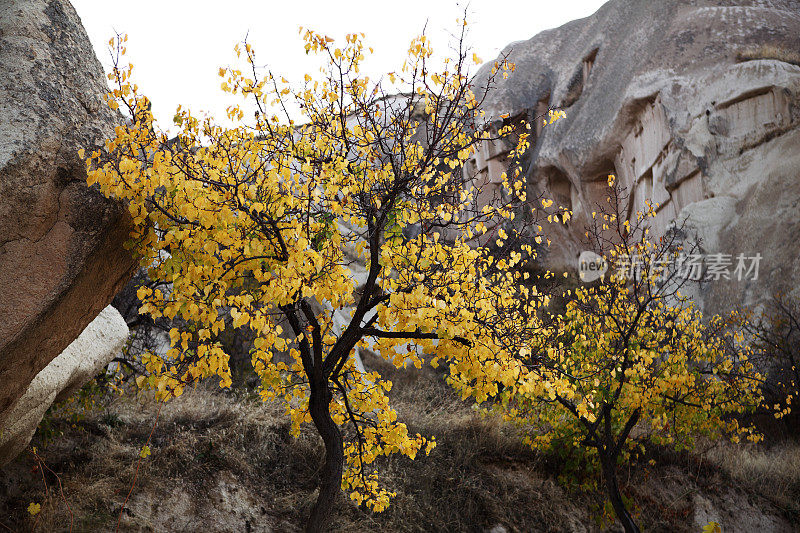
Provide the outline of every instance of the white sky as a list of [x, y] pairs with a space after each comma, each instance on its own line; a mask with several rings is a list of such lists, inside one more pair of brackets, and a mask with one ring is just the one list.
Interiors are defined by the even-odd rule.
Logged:
[[256, 51], [258, 60], [291, 81], [301, 80], [305, 72], [316, 73], [320, 64], [306, 57], [298, 27], [303, 26], [332, 37], [343, 44], [345, 33], [365, 32], [367, 45], [376, 51], [365, 65], [365, 71], [372, 76], [400, 69], [411, 39], [420, 33], [427, 22], [426, 34], [432, 39], [435, 52], [445, 48], [451, 32], [458, 30], [456, 19], [462, 17], [466, 5], [470, 26], [469, 43], [481, 59], [487, 61], [496, 57], [501, 49], [513, 41], [525, 40], [542, 31], [594, 13], [606, 0], [472, 0], [468, 4], [463, 0], [397, 0], [393, 2], [374, 0], [321, 1], [317, 0], [225, 0], [143, 0], [124, 4], [109, 0], [72, 0], [105, 69], [109, 70], [108, 40], [118, 32], [128, 34], [127, 60], [134, 65], [134, 81], [152, 101], [154, 114], [162, 128], [168, 128], [179, 103], [196, 113], [206, 110], [219, 119], [225, 118], [225, 107], [234, 101], [220, 90], [219, 67], [238, 64], [232, 47], [246, 36]]

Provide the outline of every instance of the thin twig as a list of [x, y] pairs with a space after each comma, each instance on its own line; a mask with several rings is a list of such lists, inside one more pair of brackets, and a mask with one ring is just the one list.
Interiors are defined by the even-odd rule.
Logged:
[[[70, 515], [70, 525], [69, 532], [71, 533], [73, 528], [74, 522], [74, 515], [65, 497], [61, 481], [60, 476], [50, 468], [45, 463], [34, 449], [33, 453], [40, 466], [40, 469], [46, 469], [55, 476], [58, 483], [60, 495]], [[43, 476], [44, 474], [43, 470], [42, 472]]]
[[[120, 510], [116, 527], [115, 532], [119, 531], [121, 519], [126, 505], [135, 487], [143, 457], [140, 452], [137, 464], [135, 475], [132, 484]], [[144, 446], [148, 446], [157, 424], [161, 409], [164, 406], [162, 401], [159, 406], [155, 420], [147, 440]]]

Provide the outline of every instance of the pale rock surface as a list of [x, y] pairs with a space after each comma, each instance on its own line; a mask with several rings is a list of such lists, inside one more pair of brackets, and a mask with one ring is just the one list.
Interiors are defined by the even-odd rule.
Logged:
[[151, 494], [139, 492], [132, 497], [122, 516], [120, 526], [122, 531], [198, 531], [270, 533], [275, 530], [288, 531], [287, 524], [281, 524], [276, 528], [272, 517], [268, 515], [259, 495], [251, 493], [248, 488], [229, 473], [225, 472], [208, 482], [208, 500], [198, 501], [185, 491], [179, 490], [153, 498]]
[[38, 425], [48, 408], [55, 402], [64, 400], [95, 376], [119, 353], [126, 341], [129, 332], [126, 323], [115, 308], [108, 305], [64, 351], [39, 372], [24, 394], [16, 403], [9, 416], [10, 423], [0, 433], [0, 466], [4, 465], [25, 449], [33, 436]]
[[693, 522], [694, 529], [698, 531], [713, 521], [720, 525], [722, 531], [729, 533], [748, 533], [752, 532], [769, 533], [791, 533], [796, 530], [783, 517], [760, 508], [748, 499], [746, 495], [730, 490], [724, 490], [721, 494], [713, 498], [698, 493], [693, 496], [694, 511]]
[[101, 98], [107, 89], [105, 77], [76, 12], [67, 0], [3, 0], [0, 4], [0, 199], [0, 393], [0, 432], [17, 422], [8, 415], [37, 374], [71, 343], [111, 300], [132, 273], [134, 261], [121, 245], [129, 236], [130, 218], [124, 208], [87, 186], [85, 166], [78, 156], [79, 148], [91, 150], [112, 134], [115, 118]]
[[[800, 93], [800, 70], [791, 57], [800, 47], [800, 3], [795, 0], [666, 0], [655, 2], [611, 0], [591, 16], [507, 46], [502, 52], [517, 68], [488, 97], [484, 105], [490, 125], [526, 119], [535, 126], [533, 144], [523, 163], [531, 195], [542, 192], [575, 213], [568, 225], [552, 224], [543, 228], [554, 243], [539, 256], [544, 267], [576, 270], [585, 225], [607, 196], [607, 175], [614, 173], [630, 195], [630, 212], [643, 209], [646, 197], [659, 204], [658, 215], [651, 225], [655, 236], [661, 236], [673, 221], [689, 218], [694, 234], [703, 238], [703, 254], [762, 255], [757, 279], [712, 281], [696, 291], [695, 300], [705, 312], [721, 312], [740, 304], [757, 306], [778, 289], [800, 296]], [[497, 183], [504, 161], [510, 147], [487, 144], [464, 171], [481, 173], [482, 179]], [[563, 108], [567, 117], [543, 128], [538, 123], [549, 108]], [[481, 68], [473, 83], [480, 88], [489, 75], [490, 63]], [[786, 54], [757, 51], [765, 45]]]

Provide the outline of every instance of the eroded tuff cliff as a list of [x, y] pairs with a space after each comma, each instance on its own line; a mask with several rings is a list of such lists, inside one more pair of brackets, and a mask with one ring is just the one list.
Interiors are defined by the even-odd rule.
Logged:
[[[606, 175], [614, 172], [630, 195], [629, 212], [641, 210], [647, 197], [660, 204], [652, 232], [659, 237], [673, 220], [684, 221], [702, 241], [704, 257], [722, 253], [730, 279], [716, 279], [695, 290], [694, 299], [708, 312], [724, 311], [740, 303], [756, 305], [776, 290], [799, 292], [800, 269], [800, 100], [800, 3], [792, 0], [611, 0], [591, 16], [510, 45], [501, 52], [517, 67], [488, 97], [485, 107], [490, 122], [530, 120], [536, 135], [524, 169], [532, 191], [542, 191], [575, 213], [567, 226], [555, 224], [545, 228], [554, 242], [540, 259], [550, 268], [576, 268], [585, 223], [607, 195]], [[507, 147], [486, 143], [474, 158], [470, 171], [483, 171], [490, 179], [504, 170]], [[564, 108], [567, 117], [543, 129], [535, 119], [551, 108]], [[759, 253], [758, 278], [734, 274], [738, 255], [746, 257], [748, 269]], [[491, 63], [484, 66], [474, 80], [478, 88], [488, 77]]]
[[85, 167], [78, 157], [79, 148], [92, 149], [112, 132], [115, 119], [101, 98], [106, 86], [103, 72], [74, 8], [65, 0], [4, 0], [0, 5], [0, 295], [0, 431], [12, 426], [9, 413], [39, 372], [67, 347], [110, 301], [131, 272], [134, 262], [121, 245], [128, 238], [130, 227], [125, 209], [87, 187]]

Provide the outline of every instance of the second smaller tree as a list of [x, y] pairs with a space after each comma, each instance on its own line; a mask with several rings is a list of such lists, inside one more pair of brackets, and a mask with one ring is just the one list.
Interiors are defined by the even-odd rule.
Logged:
[[[535, 448], [550, 450], [575, 450], [600, 469], [608, 499], [626, 532], [640, 531], [624, 502], [617, 478], [617, 465], [627, 459], [632, 448], [644, 441], [691, 450], [698, 436], [760, 439], [750, 428], [740, 427], [734, 415], [751, 410], [761, 403], [760, 379], [743, 348], [735, 350], [725, 332], [724, 323], [718, 316], [706, 322], [681, 291], [686, 282], [671, 265], [692, 251], [682, 249], [676, 231], [652, 243], [647, 228], [655, 209], [625, 220], [622, 195], [611, 175], [607, 209], [596, 215], [586, 234], [592, 247], [612, 267], [603, 279], [565, 292], [566, 302], [564, 310], [544, 312], [548, 319], [521, 327], [501, 339], [514, 361], [490, 361], [485, 367], [488, 374], [495, 363], [519, 369], [515, 384], [501, 386], [494, 406], [504, 417], [527, 428], [526, 440]], [[460, 376], [456, 367], [453, 383], [477, 397], [472, 388], [481, 378]]]

